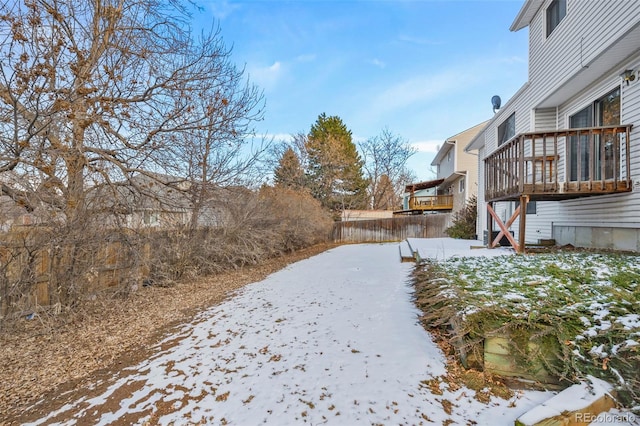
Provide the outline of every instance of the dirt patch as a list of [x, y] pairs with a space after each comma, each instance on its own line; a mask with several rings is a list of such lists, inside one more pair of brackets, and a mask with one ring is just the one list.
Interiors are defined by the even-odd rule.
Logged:
[[[197, 313], [228, 298], [236, 290], [247, 284], [258, 281], [292, 263], [316, 255], [336, 245], [322, 244], [277, 258], [268, 260], [259, 265], [211, 277], [201, 278], [167, 287], [144, 287], [131, 294], [107, 293], [76, 308], [73, 313], [65, 313], [55, 318], [25, 320], [0, 333], [0, 411], [5, 419], [0, 424], [12, 424], [23, 420], [28, 407], [39, 401], [37, 411], [43, 413], [58, 405], [57, 401], [67, 393], [79, 388], [87, 388], [97, 381], [150, 356], [150, 349], [179, 325], [192, 320]], [[30, 409], [29, 417], [38, 414]]]

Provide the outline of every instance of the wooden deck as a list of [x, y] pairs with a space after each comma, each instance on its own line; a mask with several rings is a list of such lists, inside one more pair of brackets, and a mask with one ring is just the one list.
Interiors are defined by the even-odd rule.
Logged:
[[409, 209], [411, 210], [432, 211], [453, 210], [453, 195], [435, 195], [433, 196], [418, 196], [410, 197], [409, 202]]
[[485, 172], [485, 200], [489, 202], [509, 200], [519, 200], [521, 196], [528, 196], [531, 201], [559, 200], [632, 191], [632, 182], [629, 175], [630, 165], [630, 137], [631, 125], [621, 125], [527, 133], [519, 134], [501, 146], [484, 160]]

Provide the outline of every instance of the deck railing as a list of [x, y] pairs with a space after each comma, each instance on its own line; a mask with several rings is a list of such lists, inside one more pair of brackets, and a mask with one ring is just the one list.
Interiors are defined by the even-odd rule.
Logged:
[[432, 210], [451, 210], [453, 207], [453, 195], [435, 195], [431, 196], [411, 196], [409, 200], [409, 210], [423, 210], [427, 211]]
[[564, 199], [599, 194], [631, 191], [631, 181], [629, 176], [630, 164], [630, 139], [631, 125], [622, 125], [525, 133], [517, 135], [502, 145], [484, 160], [485, 172], [485, 201], [515, 200], [521, 195], [528, 195], [533, 199]]

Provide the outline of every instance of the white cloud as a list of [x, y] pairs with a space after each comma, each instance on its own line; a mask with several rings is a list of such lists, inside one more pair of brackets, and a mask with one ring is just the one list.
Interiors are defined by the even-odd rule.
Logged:
[[437, 153], [439, 146], [444, 142], [441, 140], [425, 140], [423, 141], [419, 141], [411, 143], [411, 146], [418, 150], [418, 152], [433, 153]]
[[223, 20], [236, 10], [240, 8], [240, 5], [236, 4], [232, 4], [227, 0], [222, 0], [220, 1], [214, 1], [210, 3], [210, 9], [214, 17], [219, 20]]
[[280, 141], [284, 142], [289, 143], [293, 141], [293, 137], [291, 134], [281, 133], [269, 133], [265, 135], [265, 139], [269, 140], [273, 139], [275, 141]]
[[281, 62], [277, 61], [268, 66], [248, 66], [248, 74], [251, 82], [267, 91], [274, 88], [277, 84], [280, 77], [283, 71], [283, 67]]
[[373, 63], [372, 64], [380, 68], [385, 68], [386, 66], [386, 64], [382, 61], [376, 58], [375, 58], [369, 62]]
[[268, 70], [271, 72], [278, 72], [281, 68], [281, 63], [278, 61], [277, 61], [272, 64], [272, 65], [268, 67]]
[[372, 106], [374, 110], [379, 112], [390, 111], [411, 106], [418, 103], [423, 104], [437, 99], [444, 96], [450, 92], [458, 91], [474, 79], [470, 72], [464, 72], [451, 71], [433, 75], [422, 75], [410, 78], [400, 82], [384, 90], [373, 99]]

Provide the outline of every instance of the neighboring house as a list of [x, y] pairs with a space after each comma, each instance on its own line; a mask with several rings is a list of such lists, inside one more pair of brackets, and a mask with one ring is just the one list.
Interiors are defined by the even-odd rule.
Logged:
[[[529, 28], [529, 80], [468, 145], [467, 150], [478, 150], [480, 160], [479, 183], [479, 236], [510, 222], [519, 250], [525, 243], [534, 243], [541, 239], [555, 239], [556, 244], [634, 250], [640, 250], [640, 89], [640, 1], [526, 0], [511, 27], [512, 32]], [[526, 206], [519, 215], [518, 203]]]
[[473, 127], [455, 135], [445, 140], [443, 145], [439, 149], [431, 165], [437, 168], [437, 179], [443, 179], [443, 182], [438, 187], [442, 194], [452, 195], [452, 211], [455, 212], [464, 208], [466, 201], [477, 194], [478, 160], [477, 153], [466, 152], [465, 149], [470, 141], [483, 129], [487, 122], [483, 122]]
[[139, 174], [132, 178], [130, 186], [126, 187], [129, 192], [127, 199], [131, 208], [127, 216], [126, 225], [132, 228], [152, 227], [173, 228], [188, 224], [191, 218], [191, 204], [187, 191], [189, 185], [187, 181], [157, 174], [150, 176]]
[[402, 210], [393, 212], [393, 214], [416, 214], [443, 211], [451, 211], [453, 207], [453, 195], [443, 193], [439, 186], [443, 183], [444, 179], [438, 179], [436, 180], [414, 183], [406, 185], [402, 203]]
[[[197, 185], [185, 179], [154, 173], [136, 174], [129, 182], [123, 182], [105, 187], [90, 193], [90, 208], [102, 214], [104, 223], [118, 224], [132, 229], [149, 228], [157, 228], [168, 229], [181, 227], [190, 224], [194, 210], [193, 194], [200, 189]], [[228, 207], [237, 199], [241, 199], [244, 192], [239, 189], [224, 189], [210, 185], [206, 192], [205, 198], [198, 213], [197, 226], [219, 227], [228, 220], [231, 213]]]
[[11, 198], [5, 195], [0, 195], [0, 232], [7, 232], [12, 226], [21, 225], [32, 225], [36, 220], [32, 214], [28, 213], [26, 209], [20, 206]]

